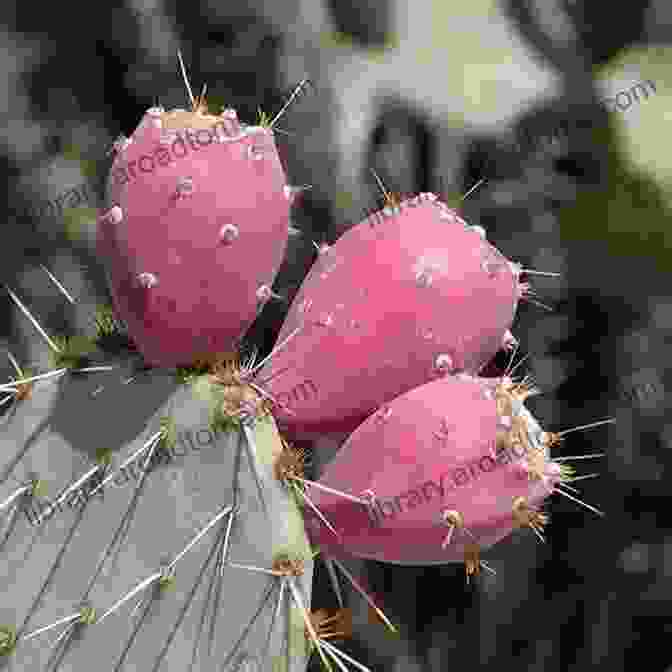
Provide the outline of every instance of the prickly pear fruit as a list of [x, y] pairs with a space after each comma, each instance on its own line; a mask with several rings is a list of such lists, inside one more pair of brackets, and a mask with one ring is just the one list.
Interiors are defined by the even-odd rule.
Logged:
[[168, 367], [190, 364], [203, 354], [232, 351], [265, 303], [284, 255], [288, 238], [291, 194], [275, 145], [272, 129], [266, 126], [249, 126], [239, 123], [234, 110], [226, 110], [219, 116], [210, 115], [202, 105], [191, 111], [150, 108], [130, 138], [116, 143], [117, 150], [108, 183], [109, 208], [98, 219], [97, 252], [105, 265], [115, 309], [128, 326], [129, 334], [149, 364]]
[[506, 344], [523, 285], [518, 282], [520, 269], [483, 238], [482, 229], [469, 225], [431, 193], [398, 202], [350, 229], [330, 247], [325, 245], [294, 299], [278, 338], [278, 352], [260, 372], [260, 380], [268, 379], [267, 390], [279, 402], [274, 414], [281, 428], [293, 440], [312, 438], [326, 432], [350, 432], [380, 405], [434, 377], [458, 371], [476, 373]]
[[487, 549], [522, 526], [532, 527], [539, 535], [547, 518], [538, 510], [567, 472], [550, 459], [549, 446], [556, 435], [545, 433], [522, 403], [533, 391], [506, 378], [487, 379], [461, 374], [436, 380], [413, 389], [376, 411], [353, 433], [322, 474], [318, 484], [360, 499], [359, 503], [311, 485], [308, 495], [339, 536], [307, 512], [306, 521], [312, 540], [327, 550], [340, 548], [356, 556], [399, 564], [438, 564], [463, 561], [476, 572], [473, 562], [480, 549]]

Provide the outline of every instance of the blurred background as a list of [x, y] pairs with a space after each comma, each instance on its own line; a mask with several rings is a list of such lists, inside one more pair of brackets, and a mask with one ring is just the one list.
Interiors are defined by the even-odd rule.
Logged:
[[[274, 290], [290, 302], [317, 254], [313, 243], [332, 242], [379, 201], [373, 168], [390, 191], [435, 191], [461, 210], [469, 223], [483, 225], [492, 244], [526, 268], [562, 275], [531, 277], [541, 305], [521, 303], [513, 330], [527, 359], [517, 373], [531, 372], [544, 393], [528, 402], [543, 427], [556, 431], [614, 416], [617, 424], [568, 435], [561, 450], [568, 456], [604, 452], [602, 460], [579, 463], [579, 473], [601, 473], [581, 484], [582, 498], [607, 514], [603, 519], [567, 500], [552, 500], [545, 545], [530, 530], [484, 555], [498, 575], [486, 574], [466, 586], [463, 566], [401, 567], [372, 562], [350, 563], [365, 575], [402, 637], [390, 640], [382, 625], [369, 622], [365, 603], [351, 593], [357, 632], [344, 649], [375, 671], [517, 670], [629, 670], [646, 660], [647, 671], [672, 670], [672, 656], [662, 644], [672, 631], [672, 522], [669, 518], [672, 473], [669, 357], [672, 332], [672, 162], [667, 151], [672, 119], [672, 5], [665, 0], [612, 3], [593, 0], [259, 0], [250, 2], [142, 0], [25, 4], [8, 1], [0, 8], [1, 148], [4, 189], [0, 275], [51, 333], [71, 334], [89, 327], [93, 306], [108, 299], [104, 276], [94, 254], [96, 208], [102, 207], [112, 144], [119, 135], [130, 135], [148, 106], [188, 107], [177, 57], [180, 48], [195, 92], [207, 82], [209, 103], [235, 107], [241, 119], [254, 124], [258, 108], [275, 115], [302, 80], [311, 80], [282, 116], [276, 138], [291, 185], [311, 185], [293, 211], [294, 234]], [[48, 366], [46, 345], [2, 289], [0, 339], [20, 361]], [[266, 354], [272, 347], [289, 304], [270, 301], [248, 335]], [[320, 564], [312, 604], [319, 606], [335, 602]], [[79, 300], [71, 307], [48, 279], [43, 265]], [[336, 445], [336, 438], [324, 437], [322, 455]], [[0, 373], [14, 374], [3, 356]]]

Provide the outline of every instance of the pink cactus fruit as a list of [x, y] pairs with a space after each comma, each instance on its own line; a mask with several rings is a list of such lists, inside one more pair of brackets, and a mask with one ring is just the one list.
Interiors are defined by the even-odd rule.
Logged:
[[486, 379], [463, 374], [432, 381], [401, 395], [369, 417], [351, 436], [327, 467], [316, 485], [308, 486], [307, 495], [337, 533], [327, 527], [317, 516], [306, 511], [306, 523], [310, 539], [325, 550], [346, 551], [355, 556], [399, 564], [430, 565], [465, 561], [468, 574], [479, 571], [478, 554], [522, 527], [531, 527], [540, 537], [547, 519], [540, 509], [544, 501], [571, 472], [550, 459], [549, 447], [559, 441], [559, 434], [545, 433], [522, 402], [536, 392], [508, 378]]
[[475, 229], [430, 193], [424, 193], [412, 199], [390, 200], [383, 210], [349, 230], [331, 246], [320, 246], [319, 256], [294, 299], [278, 338], [278, 351], [260, 372], [260, 380], [278, 403], [274, 416], [283, 430], [292, 440], [309, 439], [323, 433], [351, 432], [377, 407], [414, 387], [440, 376], [458, 371], [476, 373], [505, 345], [521, 294], [520, 268], [508, 260]]
[[192, 111], [149, 108], [130, 139], [115, 142], [116, 154], [108, 182], [108, 195], [111, 205], [98, 219], [97, 251], [105, 266], [116, 313], [128, 324], [129, 334], [149, 364], [168, 367], [190, 364], [205, 353], [233, 351], [262, 306], [282, 261], [287, 244], [292, 191], [288, 187], [270, 127], [241, 125], [232, 109], [215, 116], [208, 113], [204, 103], [197, 102]]

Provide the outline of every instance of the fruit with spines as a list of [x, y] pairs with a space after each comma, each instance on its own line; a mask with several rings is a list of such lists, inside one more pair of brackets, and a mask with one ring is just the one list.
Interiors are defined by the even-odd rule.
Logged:
[[309, 439], [328, 432], [350, 432], [379, 406], [414, 387], [435, 378], [460, 371], [476, 373], [503, 347], [511, 344], [510, 328], [522, 293], [519, 269], [432, 193], [422, 193], [413, 198], [393, 199], [381, 210], [347, 231], [332, 245], [323, 247], [294, 299], [278, 337], [279, 351], [260, 372], [260, 380], [268, 380], [267, 391], [279, 402], [274, 412], [282, 429], [293, 439]]
[[260, 288], [271, 288], [282, 261], [288, 241], [290, 204], [295, 194], [288, 186], [271, 127], [242, 125], [233, 110], [226, 110], [220, 115], [209, 114], [204, 103], [198, 103], [192, 111], [150, 108], [127, 142], [117, 147], [108, 183], [108, 206], [98, 218], [97, 251], [105, 266], [116, 314], [124, 321], [133, 340], [149, 365], [168, 367], [189, 364], [201, 354], [234, 350], [257, 315]]
[[[480, 566], [476, 561], [477, 551], [488, 549], [522, 527], [531, 528], [540, 538], [548, 517], [540, 510], [551, 493], [567, 494], [561, 490], [571, 471], [552, 460], [549, 450], [559, 435], [545, 432], [523, 403], [535, 391], [506, 377], [489, 379], [460, 374], [425, 383], [399, 396], [374, 413], [356, 429], [325, 468], [316, 486], [307, 485], [307, 491], [322, 517], [306, 510], [306, 521], [312, 541], [327, 551], [331, 549], [364, 558], [397, 564], [426, 565], [465, 561], [469, 574], [477, 573]], [[366, 500], [365, 505], [336, 494], [337, 490]], [[324, 517], [337, 532], [335, 536], [320, 518]]]

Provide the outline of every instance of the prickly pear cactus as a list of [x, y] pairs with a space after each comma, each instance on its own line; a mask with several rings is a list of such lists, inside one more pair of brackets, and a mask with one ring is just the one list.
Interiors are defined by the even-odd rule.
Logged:
[[[96, 315], [96, 337], [52, 338], [9, 286], [5, 286], [14, 303], [35, 326], [51, 350], [52, 369], [42, 374], [25, 369], [8, 353], [18, 376], [1, 388], [3, 405], [12, 404], [3, 419], [0, 483], [1, 548], [5, 569], [0, 624], [0, 661], [22, 669], [80, 670], [90, 665], [92, 655], [116, 669], [256, 669], [303, 671], [314, 648], [329, 669], [325, 648], [333, 658], [335, 646], [320, 639], [346, 636], [348, 627], [333, 628], [331, 613], [310, 611], [313, 556], [303, 525], [302, 458], [282, 439], [261, 390], [249, 381], [255, 371], [241, 365], [239, 348], [244, 332], [273, 293], [270, 289], [284, 254], [289, 227], [289, 209], [297, 190], [287, 185], [268, 121], [257, 128], [240, 124], [233, 110], [210, 116], [203, 98], [193, 101], [192, 111], [150, 109], [130, 139], [118, 142], [108, 187], [109, 205], [98, 220], [97, 250], [108, 277], [113, 304]], [[189, 156], [166, 150], [180, 140], [183, 131], [194, 150]], [[209, 147], [196, 147], [188, 131], [210, 136]], [[72, 303], [68, 290], [51, 274], [51, 279]]]
[[[352, 615], [345, 605], [338, 576], [342, 576], [390, 631], [398, 631], [342, 560], [349, 555], [400, 564], [466, 563], [467, 578], [488, 567], [479, 554], [524, 526], [543, 538], [543, 502], [554, 492], [584, 504], [570, 493], [571, 470], [550, 457], [549, 448], [565, 434], [544, 432], [523, 403], [533, 391], [508, 377], [478, 378], [498, 351], [516, 344], [510, 330], [519, 301], [532, 293], [521, 268], [488, 243], [483, 228], [469, 225], [433, 193], [404, 198], [384, 191], [385, 206], [329, 246], [325, 244], [293, 303], [271, 355], [257, 364], [255, 354], [242, 363], [242, 339], [264, 303], [276, 296], [271, 287], [288, 245], [289, 209], [299, 189], [288, 186], [274, 143], [273, 123], [263, 116], [258, 126], [241, 125], [233, 109], [212, 116], [203, 97], [193, 98], [191, 111], [150, 108], [130, 139], [119, 140], [107, 190], [109, 204], [98, 220], [97, 250], [108, 277], [113, 304], [96, 315], [96, 337], [52, 338], [9, 286], [9, 296], [43, 337], [52, 354], [52, 369], [41, 373], [25, 369], [8, 353], [18, 377], [0, 388], [7, 409], [0, 434], [0, 557], [4, 567], [0, 621], [0, 661], [11, 669], [89, 670], [92, 656], [114, 669], [303, 672], [314, 654], [327, 670], [371, 672], [332, 643], [352, 636]], [[285, 441], [284, 431], [290, 439], [353, 432], [317, 482], [305, 477], [306, 452]], [[321, 550], [339, 608], [311, 610], [313, 560]], [[72, 303], [66, 288], [49, 276]]]
[[[314, 556], [304, 528], [303, 509], [313, 504], [305, 493], [305, 453], [284, 441], [271, 414], [276, 402], [255, 380], [263, 363], [256, 364], [256, 354], [243, 364], [242, 337], [264, 303], [275, 296], [270, 288], [285, 251], [289, 227], [288, 210], [301, 188], [288, 187], [273, 141], [273, 123], [262, 116], [260, 127], [240, 125], [232, 109], [215, 118], [200, 97], [191, 111], [150, 109], [130, 140], [119, 141], [108, 187], [108, 206], [98, 219], [97, 250], [109, 282], [113, 306], [103, 306], [95, 318], [95, 336], [51, 337], [9, 286], [4, 289], [51, 349], [51, 370], [39, 373], [23, 367], [8, 353], [17, 376], [0, 389], [6, 410], [1, 438], [0, 505], [3, 523], [0, 551], [6, 560], [0, 623], [0, 662], [23, 669], [82, 670], [93, 657], [110, 662], [114, 669], [200, 669], [303, 672], [314, 653], [328, 671], [353, 661], [333, 643], [352, 635], [352, 619], [339, 594], [339, 608], [310, 611]], [[125, 169], [152, 159], [150, 153], [192, 129], [212, 132], [215, 123], [225, 134], [209, 154], [159, 161], [164, 173], [128, 179]], [[51, 280], [72, 304], [76, 300], [45, 267]], [[370, 603], [372, 599], [343, 568], [346, 577]]]

